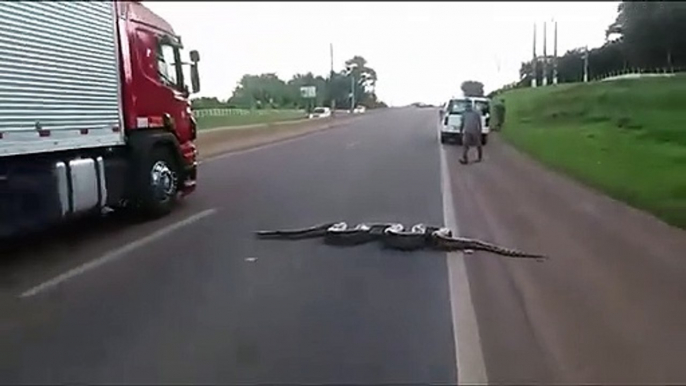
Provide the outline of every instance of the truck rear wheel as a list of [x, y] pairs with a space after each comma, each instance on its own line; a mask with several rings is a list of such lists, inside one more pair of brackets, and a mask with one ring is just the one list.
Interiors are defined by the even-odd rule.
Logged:
[[178, 166], [173, 156], [167, 148], [160, 146], [155, 146], [147, 156], [143, 166], [143, 171], [139, 187], [137, 206], [137, 211], [144, 216], [153, 218], [162, 216], [168, 214], [172, 209], [176, 201], [178, 189]]

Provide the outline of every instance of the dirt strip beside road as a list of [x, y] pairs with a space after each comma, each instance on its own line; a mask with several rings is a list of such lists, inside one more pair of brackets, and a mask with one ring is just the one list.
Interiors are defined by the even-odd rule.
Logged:
[[496, 133], [485, 148], [484, 163], [458, 164], [460, 148], [447, 148], [460, 235], [479, 238], [522, 250], [545, 254], [551, 258], [543, 263], [498, 258], [477, 252], [465, 259], [489, 381], [494, 384], [683, 384], [686, 379], [686, 335], [683, 330], [686, 325], [686, 258], [686, 231], [670, 226], [654, 217], [608, 197], [544, 167], [503, 142]]
[[227, 152], [242, 150], [260, 146], [269, 143], [277, 142], [297, 137], [318, 131], [333, 128], [360, 117], [358, 116], [343, 115], [332, 118], [328, 118], [282, 122], [236, 127], [230, 127], [218, 129], [200, 130], [196, 142], [201, 160]]

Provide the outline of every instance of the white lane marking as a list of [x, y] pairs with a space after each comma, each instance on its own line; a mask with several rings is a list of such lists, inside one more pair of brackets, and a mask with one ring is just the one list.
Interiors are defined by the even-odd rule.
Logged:
[[[450, 296], [457, 367], [457, 385], [478, 384], [488, 384], [479, 331], [469, 285], [469, 281], [464, 260], [464, 254], [459, 252], [448, 252], [447, 258], [450, 292]], [[446, 152], [437, 137], [437, 142], [440, 149], [441, 177], [441, 183], [445, 226], [459, 234], [453, 205], [452, 186], [448, 169]]]
[[216, 209], [209, 209], [204, 211], [197, 213], [189, 217], [160, 229], [155, 232], [115, 250], [111, 251], [96, 259], [83, 264], [53, 278], [26, 291], [20, 295], [20, 299], [30, 297], [52, 288], [75, 277], [113, 261], [146, 244], [150, 243], [167, 235], [180, 228], [195, 222], [216, 212]]

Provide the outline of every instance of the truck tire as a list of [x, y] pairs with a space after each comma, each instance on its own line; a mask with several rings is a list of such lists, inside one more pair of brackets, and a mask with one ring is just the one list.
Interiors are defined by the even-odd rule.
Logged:
[[441, 144], [445, 144], [447, 142], [447, 138], [445, 136], [441, 135], [440, 138], [440, 142]]
[[141, 179], [138, 186], [136, 211], [141, 215], [147, 218], [156, 218], [168, 214], [172, 209], [176, 202], [179, 180], [178, 181], [179, 172], [177, 162], [169, 150], [163, 146], [154, 146], [143, 161]]
[[488, 134], [482, 134], [482, 145], [486, 145], [488, 141]]

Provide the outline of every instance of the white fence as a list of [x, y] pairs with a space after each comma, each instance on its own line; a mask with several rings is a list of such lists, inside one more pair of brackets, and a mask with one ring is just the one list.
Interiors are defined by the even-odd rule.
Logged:
[[305, 114], [305, 110], [272, 110], [268, 109], [258, 110], [242, 109], [216, 108], [214, 109], [198, 109], [193, 111], [193, 113], [196, 118], [207, 117], [225, 116], [238, 115], [269, 115], [275, 113], [280, 113], [286, 111], [290, 111]]
[[672, 77], [678, 74], [684, 73], [685, 68], [662, 68], [658, 69], [650, 70], [628, 69], [613, 72], [599, 76], [593, 79], [596, 81], [607, 81], [625, 79], [634, 79], [650, 77]]

